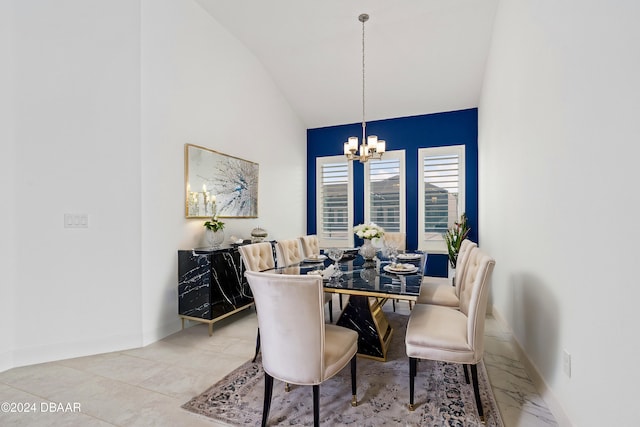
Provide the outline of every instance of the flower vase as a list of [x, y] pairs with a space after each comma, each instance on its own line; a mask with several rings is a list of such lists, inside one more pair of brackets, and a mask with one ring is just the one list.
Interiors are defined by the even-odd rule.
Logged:
[[452, 286], [455, 286], [456, 284], [455, 282], [456, 268], [452, 267], [450, 263], [448, 263], [448, 277], [450, 281]]
[[363, 245], [361, 246], [359, 250], [359, 254], [366, 260], [364, 261], [371, 261], [375, 257], [377, 252], [377, 248], [373, 245], [371, 239], [363, 239], [364, 241]]
[[224, 231], [222, 230], [215, 231], [211, 230], [207, 230], [206, 233], [206, 237], [208, 245], [213, 248], [216, 249], [220, 248], [220, 247], [224, 240]]

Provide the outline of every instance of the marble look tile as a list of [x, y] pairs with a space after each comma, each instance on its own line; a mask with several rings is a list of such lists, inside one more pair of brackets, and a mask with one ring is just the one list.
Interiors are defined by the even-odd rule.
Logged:
[[45, 363], [29, 366], [16, 368], [2, 373], [0, 377], [1, 382], [34, 395], [49, 398], [64, 390], [73, 389], [85, 383], [95, 380], [95, 375], [55, 363]]
[[[494, 395], [498, 404], [505, 426], [516, 426], [521, 427], [536, 426], [557, 426], [556, 421], [538, 392], [520, 360], [509, 335], [505, 335], [496, 330], [496, 334], [485, 336], [485, 351], [484, 360]], [[494, 325], [495, 329], [500, 325]]]
[[[82, 406], [79, 407], [79, 411], [73, 412], [52, 411], [49, 403], [57, 404], [62, 403], [65, 405], [72, 402], [51, 401], [9, 386], [5, 384], [0, 384], [0, 402], [5, 402], [35, 405], [30, 407], [29, 412], [4, 412], [0, 413], [0, 425], [4, 426], [27, 427], [37, 427], [41, 426], [52, 427], [63, 427], [67, 426], [72, 427], [78, 426], [97, 427], [108, 427], [113, 425], [82, 412]], [[59, 408], [57, 405], [53, 408]]]
[[[247, 309], [214, 324], [214, 335], [209, 338], [207, 325], [199, 324], [187, 328], [160, 341], [141, 348], [18, 368], [0, 373], [0, 401], [20, 399], [37, 402], [81, 402], [81, 414], [0, 414], [0, 425], [30, 426], [150, 426], [220, 426], [225, 425], [180, 409], [181, 405], [213, 384], [254, 355], [257, 329], [257, 318], [253, 309]], [[505, 427], [556, 426], [556, 422], [538, 393], [519, 358], [509, 330], [489, 315], [485, 325], [485, 364]], [[408, 304], [396, 304], [396, 312], [410, 314]], [[334, 300], [334, 320], [340, 313], [337, 296]], [[393, 306], [389, 302], [383, 309], [391, 311]]]
[[122, 353], [108, 353], [102, 355], [65, 360], [57, 362], [61, 365], [92, 373], [101, 376], [133, 384], [138, 384], [158, 373], [166, 369], [167, 364], [152, 360], [135, 357]]

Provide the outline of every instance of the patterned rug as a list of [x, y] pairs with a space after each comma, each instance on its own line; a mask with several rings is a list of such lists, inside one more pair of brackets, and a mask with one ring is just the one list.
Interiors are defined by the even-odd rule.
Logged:
[[[394, 330], [386, 363], [358, 357], [357, 376], [358, 407], [350, 406], [351, 397], [350, 370], [348, 365], [343, 371], [320, 385], [320, 416], [322, 425], [333, 426], [351, 425], [358, 426], [404, 425], [409, 426], [481, 426], [476, 408], [472, 385], [466, 384], [462, 365], [419, 360], [416, 381], [415, 401], [416, 409], [412, 413], [407, 408], [409, 397], [409, 360], [405, 353], [404, 338], [408, 316], [395, 313], [386, 313]], [[264, 376], [259, 359], [254, 363], [248, 361], [201, 394], [193, 398], [182, 406], [186, 410], [232, 425], [259, 425], [261, 421], [264, 391]], [[268, 425], [287, 425], [292, 426], [313, 425], [312, 387], [291, 385], [291, 391], [286, 393], [282, 382], [275, 380]], [[481, 395], [487, 426], [504, 427], [482, 362], [478, 367], [478, 372]]]

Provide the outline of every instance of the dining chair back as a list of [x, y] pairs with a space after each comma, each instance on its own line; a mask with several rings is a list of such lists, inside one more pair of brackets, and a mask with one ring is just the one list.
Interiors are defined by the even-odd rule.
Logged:
[[464, 277], [466, 273], [467, 261], [470, 250], [477, 247], [477, 244], [466, 238], [461, 244], [461, 247], [458, 255], [455, 282], [453, 282], [453, 287], [449, 278], [443, 277], [423, 276], [419, 294], [416, 301], [417, 304], [432, 304], [445, 306], [453, 308], [458, 308], [460, 303], [459, 298], [465, 283]]
[[[291, 239], [287, 240], [283, 240], [279, 241], [275, 244], [276, 262], [277, 267], [282, 268], [299, 263], [304, 259], [301, 248], [301, 244], [299, 239]], [[325, 292], [324, 295], [324, 301], [328, 306], [330, 323], [333, 323], [333, 293]]]
[[[270, 242], [261, 242], [240, 246], [238, 248], [246, 270], [247, 271], [263, 271], [275, 268], [275, 263], [272, 246]], [[261, 345], [261, 336], [259, 326], [258, 328], [256, 338], [256, 346], [253, 361], [255, 362], [260, 351]]]
[[467, 270], [464, 276], [458, 310], [454, 310], [449, 307], [427, 304], [416, 304], [410, 315], [405, 338], [406, 352], [410, 362], [410, 396], [409, 409], [414, 410], [414, 386], [418, 359], [425, 359], [465, 365], [465, 378], [466, 376], [466, 366], [470, 366], [475, 398], [480, 419], [484, 420], [483, 411], [478, 388], [477, 365], [482, 359], [484, 350], [484, 329], [490, 277], [495, 265], [495, 260], [476, 247], [472, 247], [468, 255]]
[[240, 253], [247, 271], [262, 271], [275, 268], [275, 263], [272, 246], [270, 242], [260, 242], [237, 247]]
[[384, 232], [383, 239], [386, 245], [392, 245], [400, 251], [406, 251], [406, 233], [400, 232]]
[[319, 425], [319, 385], [342, 370], [347, 364], [351, 363], [352, 406], [357, 405], [356, 390], [356, 358], [358, 333], [343, 327], [325, 323], [322, 278], [316, 275], [287, 275], [249, 271], [245, 273], [253, 294], [257, 310], [258, 323], [262, 337], [262, 365], [265, 375], [265, 388], [262, 426], [266, 425], [269, 412], [274, 378], [289, 384], [306, 385], [313, 385], [314, 425]]
[[302, 253], [301, 245], [299, 239], [290, 239], [286, 240], [281, 240], [275, 243], [276, 263], [277, 267], [283, 267], [299, 263], [303, 260], [304, 256]]
[[299, 238], [301, 244], [303, 256], [310, 258], [316, 255], [320, 254], [320, 249], [319, 240], [317, 235], [306, 235]]

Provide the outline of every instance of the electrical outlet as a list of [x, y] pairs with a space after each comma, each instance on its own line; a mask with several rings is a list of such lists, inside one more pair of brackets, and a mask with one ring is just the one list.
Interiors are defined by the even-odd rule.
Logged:
[[566, 350], [563, 350], [563, 369], [565, 374], [570, 378], [571, 376], [571, 357], [570, 353]]
[[89, 228], [89, 221], [88, 214], [84, 213], [82, 214], [78, 214], [64, 213], [64, 228]]

